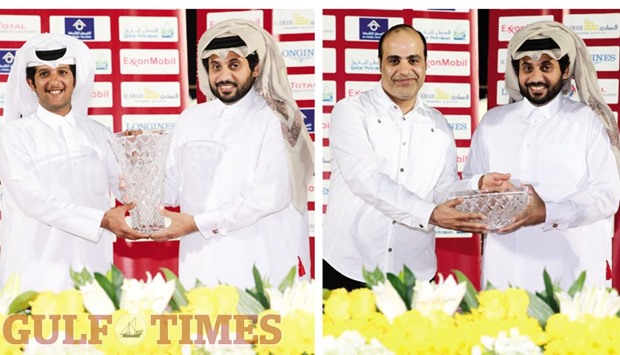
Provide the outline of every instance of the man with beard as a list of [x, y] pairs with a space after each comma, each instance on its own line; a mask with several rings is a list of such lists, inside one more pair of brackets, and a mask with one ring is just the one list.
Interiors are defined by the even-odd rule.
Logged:
[[310, 266], [307, 203], [307, 187], [313, 172], [313, 149], [302, 115], [292, 95], [283, 59], [273, 38], [263, 29], [248, 21], [235, 19], [218, 23], [203, 34], [198, 45], [198, 72], [200, 88], [210, 101], [189, 108], [181, 115], [170, 147], [166, 175], [166, 204], [181, 207], [181, 213], [161, 212], [172, 220], [170, 227], [151, 236], [155, 241], [181, 237], [179, 275], [185, 287], [193, 287], [196, 281], [212, 286], [221, 282], [241, 287], [254, 286], [252, 271], [253, 265], [273, 283], [278, 284], [294, 266], [299, 276], [308, 276]]
[[69, 272], [71, 268], [78, 271], [85, 267], [92, 272], [107, 273], [113, 261], [113, 243], [116, 236], [132, 239], [147, 238], [144, 234], [132, 230], [125, 222], [125, 214], [134, 204], [111, 208], [111, 192], [118, 192], [119, 169], [108, 141], [112, 132], [86, 115], [94, 81], [94, 67], [89, 49], [83, 42], [71, 36], [45, 33], [30, 38], [16, 53], [7, 84], [3, 123], [0, 129], [0, 178], [5, 189], [3, 194], [2, 249], [0, 255], [0, 285], [4, 284], [11, 273], [21, 274], [22, 290], [51, 290], [56, 292], [73, 287]]
[[324, 226], [323, 261], [323, 287], [330, 289], [343, 287], [350, 289], [364, 287], [362, 269], [373, 270], [377, 267], [384, 272], [399, 273], [405, 265], [421, 280], [433, 279], [437, 269], [434, 226], [473, 232], [483, 232], [488, 229], [480, 214], [458, 212], [455, 206], [463, 201], [456, 199], [444, 202], [449, 191], [497, 187], [510, 177], [506, 174], [488, 174], [475, 177], [468, 182], [458, 181], [455, 142], [450, 125], [440, 112], [424, 103], [417, 95], [426, 78], [427, 47], [424, 36], [410, 25], [395, 25], [384, 33], [379, 42], [378, 58], [380, 62], [381, 80], [372, 90], [339, 101], [332, 111], [330, 123], [330, 145], [333, 155], [329, 202]]
[[[542, 275], [544, 268], [563, 289], [568, 289], [582, 271], [586, 271], [586, 284], [610, 286], [611, 272], [612, 215], [617, 211], [620, 197], [620, 185], [618, 171], [618, 130], [610, 109], [605, 103], [598, 85], [595, 70], [583, 41], [573, 32], [562, 24], [550, 21], [543, 21], [528, 25], [514, 35], [508, 46], [506, 85], [512, 103], [492, 109], [484, 116], [472, 139], [471, 151], [463, 172], [465, 177], [493, 169], [511, 171], [513, 180], [527, 183], [530, 193], [528, 205], [523, 213], [516, 217], [513, 224], [486, 236], [483, 254], [483, 282], [489, 282], [495, 287], [506, 288], [512, 285], [535, 291], [544, 289]], [[574, 79], [581, 103], [561, 95], [571, 92], [571, 78]]]

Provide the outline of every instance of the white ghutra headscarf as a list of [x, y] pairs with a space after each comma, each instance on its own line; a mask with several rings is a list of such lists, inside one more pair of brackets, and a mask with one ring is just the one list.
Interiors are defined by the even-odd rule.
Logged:
[[[29, 86], [26, 80], [26, 68], [38, 65], [47, 65], [54, 68], [61, 64], [76, 64], [75, 81], [76, 85], [72, 95], [72, 111], [80, 115], [87, 115], [88, 106], [92, 93], [94, 78], [94, 65], [89, 49], [82, 41], [68, 35], [60, 34], [43, 33], [35, 36], [29, 40], [16, 52], [15, 59], [8, 78], [5, 100], [4, 115], [4, 122], [28, 116], [36, 111], [38, 104], [38, 98]], [[54, 59], [48, 59], [51, 52]]]
[[[606, 130], [609, 137], [616, 160], [617, 166], [620, 172], [620, 136], [617, 124], [610, 108], [605, 102], [599, 86], [595, 68], [588, 51], [587, 47], [582, 39], [566, 26], [560, 23], [552, 21], [540, 21], [528, 25], [517, 32], [509, 42], [507, 54], [505, 84], [511, 102], [519, 101], [523, 99], [519, 89], [518, 77], [510, 64], [514, 60], [528, 56], [536, 60], [544, 53], [557, 60], [567, 54], [570, 60], [569, 73], [569, 78], [562, 87], [562, 94], [568, 94], [571, 89], [571, 77], [575, 80], [577, 91], [581, 102], [586, 104], [594, 111]], [[544, 39], [552, 39], [560, 48], [549, 49], [527, 50], [519, 51], [524, 42], [531, 40], [541, 40]]]
[[[314, 172], [314, 157], [313, 144], [304, 123], [302, 114], [293, 96], [287, 76], [286, 65], [279, 49], [272, 36], [262, 28], [249, 21], [240, 19], [232, 19], [218, 23], [205, 32], [199, 40], [197, 52], [199, 87], [209, 100], [215, 99], [209, 84], [208, 73], [202, 61], [214, 54], [224, 58], [230, 50], [244, 57], [256, 51], [259, 58], [259, 74], [253, 86], [280, 119], [283, 137], [285, 141], [293, 190], [293, 202], [297, 210], [304, 212], [307, 208], [307, 189]], [[208, 49], [208, 45], [215, 39], [219, 39], [236, 36], [241, 38], [245, 45], [231, 44], [230, 48]]]

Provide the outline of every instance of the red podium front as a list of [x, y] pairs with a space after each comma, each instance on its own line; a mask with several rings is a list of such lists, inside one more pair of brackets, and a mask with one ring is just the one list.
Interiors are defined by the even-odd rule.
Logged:
[[179, 241], [168, 241], [164, 242], [146, 241], [128, 241], [119, 237], [114, 245], [114, 263], [120, 270], [126, 278], [134, 278], [142, 280], [146, 280], [146, 272], [149, 271], [153, 277], [160, 271], [160, 268], [164, 267], [169, 269], [178, 275], [178, 267]]

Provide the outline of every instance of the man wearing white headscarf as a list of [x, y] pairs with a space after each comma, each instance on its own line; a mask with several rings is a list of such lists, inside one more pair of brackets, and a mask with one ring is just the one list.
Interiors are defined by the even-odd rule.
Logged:
[[[620, 185], [618, 171], [618, 129], [609, 107], [605, 104], [598, 85], [595, 70], [583, 40], [564, 25], [550, 21], [541, 21], [528, 25], [514, 35], [508, 46], [506, 86], [512, 104], [491, 109], [483, 118], [473, 137], [469, 157], [463, 172], [465, 177], [491, 170], [510, 171], [514, 180], [530, 185], [530, 199], [524, 212], [509, 226], [496, 233], [488, 233], [484, 242], [483, 261], [483, 282], [489, 282], [495, 287], [506, 288], [512, 285], [538, 292], [544, 288], [542, 275], [544, 268], [562, 288], [568, 289], [582, 271], [586, 271], [586, 284], [610, 286], [611, 270], [612, 217], [617, 210], [620, 197]], [[581, 102], [576, 102], [562, 95], [570, 92], [572, 78], [574, 80]]]
[[294, 100], [286, 74], [286, 66], [274, 40], [265, 30], [248, 21], [234, 19], [219, 23], [204, 33], [198, 44], [198, 72], [200, 88], [210, 101], [184, 110], [179, 120], [169, 153], [166, 176], [166, 203], [172, 205], [179, 205], [182, 213], [162, 212], [173, 220], [170, 228], [150, 236], [157, 241], [181, 236], [179, 273], [182, 283], [191, 288], [198, 278], [206, 286], [222, 282], [241, 287], [254, 286], [252, 271], [253, 265], [273, 283], [279, 283], [294, 266], [299, 276], [307, 276], [310, 268], [307, 207], [307, 187], [313, 171], [313, 149], [302, 115]]
[[33, 37], [18, 50], [8, 80], [3, 124], [0, 128], [0, 179], [4, 187], [3, 199], [2, 246], [0, 253], [0, 286], [14, 272], [21, 274], [22, 289], [59, 291], [73, 286], [69, 276], [70, 269], [81, 270], [84, 266], [93, 272], [105, 272], [111, 267], [114, 234], [132, 239], [146, 237], [132, 230], [124, 221], [125, 212], [133, 205], [111, 208], [111, 191], [117, 191], [119, 170], [108, 142], [109, 130], [87, 116], [87, 106], [92, 90], [94, 71], [88, 46], [71, 36], [45, 33]]

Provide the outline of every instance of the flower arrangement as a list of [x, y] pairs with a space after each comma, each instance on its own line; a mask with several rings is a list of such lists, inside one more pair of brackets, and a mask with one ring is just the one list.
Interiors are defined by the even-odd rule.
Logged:
[[255, 288], [242, 290], [229, 285], [205, 286], [199, 284], [186, 291], [174, 274], [165, 268], [154, 276], [148, 274], [145, 281], [125, 278], [117, 268], [113, 266], [107, 274], [91, 273], [87, 270], [69, 272], [76, 288], [57, 293], [28, 291], [21, 293], [19, 275], [15, 274], [9, 278], [0, 293], [0, 321], [3, 326], [0, 335], [0, 354], [66, 353], [85, 354], [141, 353], [186, 354], [309, 354], [314, 353], [314, 318], [313, 301], [315, 282], [296, 279], [294, 267], [277, 288], [261, 277], [254, 267]]
[[405, 267], [399, 274], [383, 273], [377, 269], [373, 272], [363, 271], [368, 288], [348, 292], [344, 289], [324, 290], [323, 333], [323, 351], [327, 354], [342, 353], [343, 349], [355, 349], [354, 353], [409, 354], [568, 354], [617, 353], [620, 348], [620, 298], [616, 290], [600, 287], [584, 286], [585, 272], [567, 292], [553, 284], [548, 274], [544, 271], [545, 291], [533, 293], [517, 288], [502, 290], [490, 288], [478, 292], [464, 274], [455, 270], [456, 280], [452, 275], [435, 283], [419, 280]]

